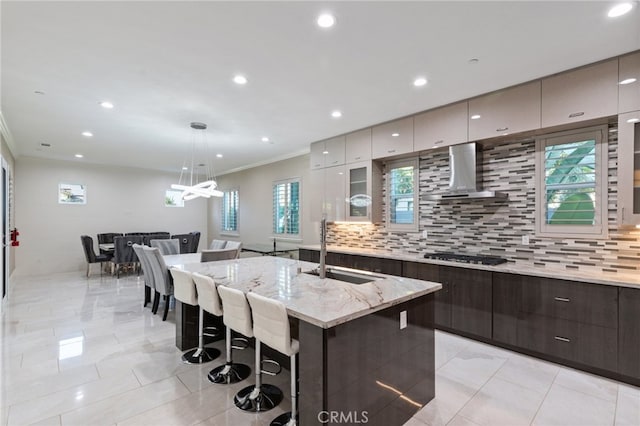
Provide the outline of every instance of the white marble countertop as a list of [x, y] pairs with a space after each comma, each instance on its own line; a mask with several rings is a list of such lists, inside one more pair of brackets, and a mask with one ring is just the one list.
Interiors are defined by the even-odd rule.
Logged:
[[[380, 250], [335, 246], [329, 246], [328, 251], [338, 253], [360, 255], [415, 262], [436, 264], [491, 271], [560, 279], [597, 284], [636, 288], [640, 288], [640, 273], [626, 272], [607, 272], [595, 270], [583, 271], [575, 271], [563, 268], [555, 268], [547, 266], [537, 266], [511, 262], [494, 266], [426, 259], [420, 254], [406, 254], [394, 253]], [[300, 249], [314, 250], [319, 251], [319, 245], [300, 246]]]
[[280, 301], [284, 303], [290, 315], [322, 328], [329, 328], [392, 306], [436, 291], [442, 288], [441, 284], [413, 279], [377, 274], [384, 278], [371, 282], [357, 285], [328, 278], [322, 279], [316, 276], [298, 272], [299, 268], [304, 272], [319, 266], [313, 263], [278, 257], [266, 256], [200, 263], [193, 255], [164, 256], [167, 265], [180, 268], [192, 272], [198, 272], [213, 278], [218, 285], [225, 285], [247, 292], [251, 291]]

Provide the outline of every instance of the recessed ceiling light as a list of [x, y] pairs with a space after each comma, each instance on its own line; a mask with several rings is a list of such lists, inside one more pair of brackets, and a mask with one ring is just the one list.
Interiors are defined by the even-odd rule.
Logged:
[[92, 137], [93, 135], [93, 133], [88, 131], [84, 131], [83, 133], [82, 131], [82, 135], [86, 137]]
[[269, 138], [265, 136], [266, 137], [262, 137], [261, 140], [263, 142], [269, 142], [270, 140]]
[[341, 111], [337, 110], [336, 110], [331, 113], [331, 115], [332, 117], [337, 118], [341, 117], [342, 115]]
[[106, 109], [112, 109], [114, 108], [114, 104], [108, 101], [104, 101], [100, 103], [101, 106]]
[[395, 137], [399, 137], [400, 134], [398, 133], [392, 133], [392, 135], [390, 136]]
[[324, 151], [321, 153], [325, 155], [329, 154], [329, 152], [325, 150], [326, 151]]
[[479, 61], [479, 59], [477, 58], [472, 58], [467, 62], [470, 64], [477, 64]]
[[470, 117], [473, 121], [474, 120], [481, 118], [481, 115], [477, 114], [473, 115]]
[[182, 167], [182, 170], [188, 170], [188, 167]]
[[317, 25], [321, 27], [322, 28], [328, 28], [332, 27], [335, 23], [335, 18], [332, 14], [324, 13], [326, 14], [321, 14], [317, 19]]
[[619, 82], [620, 85], [625, 85], [633, 83], [637, 81], [637, 79], [635, 78], [628, 78]]
[[419, 87], [423, 86], [427, 84], [427, 79], [423, 77], [419, 77], [415, 79], [413, 83], [414, 86]]
[[75, 157], [78, 158], [83, 158], [83, 155], [81, 154], [75, 154]]
[[248, 81], [246, 77], [242, 75], [235, 75], [233, 78], [233, 80], [236, 84], [241, 85], [243, 85], [247, 83]]
[[632, 118], [627, 120], [627, 123], [633, 123], [640, 122], [640, 118]]
[[219, 158], [223, 158], [223, 154], [218, 153], [217, 155], [216, 153], [216, 157]]
[[624, 2], [626, 3], [621, 3], [611, 8], [608, 13], [608, 17], [612, 18], [621, 16], [627, 13], [632, 9], [633, 5], [629, 2]]

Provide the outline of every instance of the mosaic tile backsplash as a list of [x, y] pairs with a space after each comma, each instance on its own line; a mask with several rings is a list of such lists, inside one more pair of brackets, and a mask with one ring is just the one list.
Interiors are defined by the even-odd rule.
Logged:
[[[475, 200], [419, 201], [419, 232], [387, 232], [383, 224], [338, 223], [329, 225], [328, 240], [329, 244], [358, 248], [371, 248], [401, 254], [421, 254], [438, 251], [452, 251], [468, 254], [498, 255], [518, 264], [563, 267], [568, 269], [630, 272], [640, 270], [640, 230], [618, 229], [617, 222], [617, 127], [613, 125], [609, 127], [608, 192], [608, 239], [589, 239], [535, 238], [535, 144], [533, 140], [487, 144], [483, 148], [483, 188], [509, 193], [508, 200], [479, 199]], [[447, 149], [437, 149], [420, 156], [420, 195], [447, 190], [450, 171]], [[530, 245], [522, 245], [522, 235], [530, 236]], [[422, 230], [427, 230], [428, 238], [422, 238]]]

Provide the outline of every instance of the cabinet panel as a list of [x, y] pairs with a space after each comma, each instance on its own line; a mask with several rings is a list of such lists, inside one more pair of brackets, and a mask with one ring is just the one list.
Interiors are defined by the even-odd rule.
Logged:
[[619, 330], [618, 373], [639, 379], [640, 381], [640, 290], [636, 289], [620, 287], [619, 290]]
[[310, 165], [311, 169], [317, 169], [325, 167], [325, 141], [321, 141], [310, 144]]
[[312, 168], [310, 172], [310, 180], [309, 178], [310, 189], [308, 192], [310, 199], [310, 216], [312, 221], [319, 222], [322, 218], [324, 206], [324, 196], [325, 174], [325, 168]]
[[438, 265], [413, 262], [404, 262], [403, 271], [405, 277], [441, 283], [442, 289], [434, 293], [434, 324], [439, 327], [451, 328], [451, 298], [450, 285], [443, 282], [440, 278], [440, 266]]
[[346, 150], [345, 163], [349, 163], [366, 161], [371, 159], [371, 152], [372, 130], [370, 128], [351, 133], [346, 135], [345, 143], [346, 145]]
[[324, 214], [328, 221], [344, 221], [346, 212], [345, 189], [345, 166], [338, 166], [311, 170], [310, 175], [311, 191], [309, 192], [310, 196], [311, 216], [311, 221], [320, 221]]
[[441, 281], [450, 285], [451, 293], [451, 328], [464, 332], [491, 339], [492, 329], [492, 273], [487, 271], [440, 266], [440, 277]]
[[423, 113], [414, 117], [414, 150], [417, 151], [447, 146], [468, 141], [468, 102], [462, 102], [456, 104], [450, 105]]
[[380, 222], [382, 218], [382, 170], [380, 164], [370, 161], [363, 161], [365, 162], [353, 163], [346, 166], [345, 177], [346, 186], [345, 190], [346, 204], [346, 220], [351, 221], [363, 221]]
[[618, 103], [618, 60], [615, 59], [542, 79], [542, 101], [541, 105], [542, 117], [542, 127], [547, 127], [613, 115], [617, 113]]
[[413, 152], [414, 133], [413, 124], [413, 117], [410, 117], [376, 126], [372, 128], [372, 157], [374, 159], [394, 156]]
[[629, 79], [635, 79], [635, 82], [624, 84], [619, 84], [619, 89], [618, 112], [621, 113], [640, 110], [640, 51], [629, 55], [623, 56], [619, 58], [619, 83]]
[[521, 300], [522, 312], [530, 313], [555, 318], [565, 319], [588, 324], [592, 324], [606, 327], [617, 328], [617, 295], [617, 287], [580, 283], [546, 278], [528, 277], [522, 286]]
[[518, 346], [537, 352], [594, 367], [614, 371], [617, 364], [617, 330], [612, 328], [596, 326], [558, 318], [553, 318], [530, 314], [518, 320], [517, 338]]
[[512, 345], [517, 345], [517, 320], [520, 309], [520, 300], [521, 284], [523, 279], [522, 275], [502, 273], [493, 273], [493, 331], [492, 338], [496, 341]]
[[325, 167], [331, 167], [339, 165], [345, 164], [345, 136], [340, 136], [335, 138], [329, 139], [325, 141], [325, 152], [328, 154], [325, 154]]
[[[507, 89], [469, 100], [469, 140], [477, 140], [532, 130], [540, 128], [541, 82], [537, 81]], [[470, 118], [480, 116], [476, 119]]]
[[619, 115], [618, 122], [618, 218], [619, 224], [634, 225], [640, 224], [640, 111], [636, 111]]

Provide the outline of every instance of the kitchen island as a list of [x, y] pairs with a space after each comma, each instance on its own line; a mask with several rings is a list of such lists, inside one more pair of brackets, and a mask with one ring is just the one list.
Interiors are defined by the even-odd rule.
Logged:
[[401, 425], [435, 396], [434, 359], [433, 294], [442, 287], [437, 283], [377, 274], [370, 283], [354, 284], [327, 278], [323, 279], [303, 272], [315, 268], [318, 264], [275, 257], [257, 257], [227, 261], [199, 263], [186, 263], [178, 266], [191, 272], [197, 272], [213, 277], [217, 285], [225, 285], [247, 292], [251, 291], [284, 303], [290, 316], [298, 320], [299, 360], [299, 416], [301, 425], [325, 424], [333, 419], [334, 423], [366, 423], [370, 425]]

